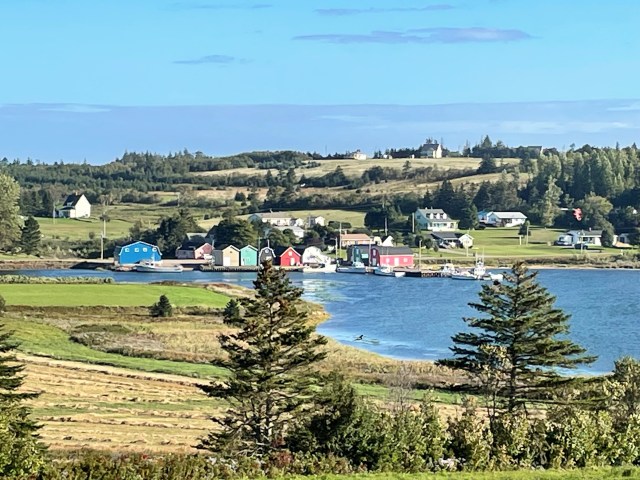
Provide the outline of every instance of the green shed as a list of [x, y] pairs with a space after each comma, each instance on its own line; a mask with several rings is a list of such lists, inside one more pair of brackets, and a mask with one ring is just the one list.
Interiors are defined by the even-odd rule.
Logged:
[[257, 249], [251, 245], [248, 245], [240, 249], [240, 266], [257, 266]]

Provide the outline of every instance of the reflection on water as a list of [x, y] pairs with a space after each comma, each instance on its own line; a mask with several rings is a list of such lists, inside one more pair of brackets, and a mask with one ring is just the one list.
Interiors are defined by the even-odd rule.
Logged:
[[[444, 279], [397, 278], [366, 275], [290, 273], [290, 278], [295, 285], [305, 288], [305, 299], [323, 304], [331, 318], [318, 327], [319, 332], [343, 343], [397, 358], [433, 360], [450, 356], [451, 336], [466, 327], [461, 317], [477, 314], [467, 303], [476, 301], [481, 282], [467, 282]], [[557, 298], [556, 305], [572, 315], [570, 337], [600, 358], [587, 372], [610, 371], [616, 359], [624, 355], [640, 356], [640, 271], [618, 270], [541, 270], [538, 278]], [[256, 273], [244, 273], [184, 272], [180, 274], [145, 274], [129, 272], [86, 271], [74, 270], [19, 271], [23, 274], [50, 276], [111, 276], [117, 282], [147, 283], [168, 280], [188, 282], [225, 282], [252, 288]], [[368, 341], [357, 340], [360, 335]]]

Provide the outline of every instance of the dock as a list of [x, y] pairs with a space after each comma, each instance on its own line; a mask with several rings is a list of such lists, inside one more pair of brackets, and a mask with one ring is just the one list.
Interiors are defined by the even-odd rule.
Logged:
[[[258, 266], [219, 266], [207, 264], [203, 264], [199, 266], [199, 270], [203, 272], [245, 272], [257, 272], [259, 268]], [[282, 269], [288, 271], [298, 272], [302, 272], [302, 267], [297, 267], [279, 266], [275, 268]]]
[[442, 272], [433, 270], [414, 269], [398, 270], [406, 272], [406, 277], [423, 278], [442, 278], [443, 276]]

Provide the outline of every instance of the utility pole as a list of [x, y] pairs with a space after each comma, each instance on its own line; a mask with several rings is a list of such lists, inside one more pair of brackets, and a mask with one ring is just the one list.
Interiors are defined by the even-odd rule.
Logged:
[[387, 218], [385, 215], [385, 237], [386, 237], [388, 233], [387, 232], [388, 228], [387, 227]]
[[418, 270], [421, 270], [422, 258], [422, 254], [421, 256], [422, 250], [422, 240], [420, 237], [419, 242], [419, 257], [418, 266]]
[[412, 215], [412, 233], [416, 234], [415, 233], [415, 212], [413, 212]]

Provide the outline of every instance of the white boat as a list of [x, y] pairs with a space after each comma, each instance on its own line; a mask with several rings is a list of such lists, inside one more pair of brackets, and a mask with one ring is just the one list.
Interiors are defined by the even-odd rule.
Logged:
[[472, 274], [472, 272], [468, 270], [460, 270], [455, 273], [451, 274], [450, 278], [456, 280], [479, 280], [479, 278]]
[[135, 265], [133, 268], [135, 272], [150, 273], [180, 273], [183, 271], [183, 267], [180, 265], [163, 265], [156, 262], [146, 261]]
[[454, 274], [458, 272], [458, 271], [452, 263], [446, 263], [441, 267], [440, 271], [440, 275], [443, 277], [450, 277]]
[[376, 268], [373, 272], [375, 275], [384, 276], [397, 277], [397, 278], [405, 276], [405, 272], [398, 272], [394, 271], [393, 267], [389, 266], [381, 266]]
[[503, 274], [499, 273], [496, 273], [488, 272], [483, 276], [482, 280], [498, 282], [502, 282], [504, 278]]
[[337, 266], [336, 271], [339, 273], [347, 273], [366, 274], [367, 272], [366, 266], [361, 262], [353, 262], [353, 265], [343, 265]]
[[324, 263], [326, 264], [310, 265], [303, 266], [302, 273], [335, 273], [337, 268], [337, 264], [328, 263]]

